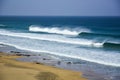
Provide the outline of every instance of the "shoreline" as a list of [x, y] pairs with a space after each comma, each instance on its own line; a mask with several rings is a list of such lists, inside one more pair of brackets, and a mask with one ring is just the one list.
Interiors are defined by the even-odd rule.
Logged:
[[[117, 73], [113, 71], [119, 70], [120, 70], [120, 68], [113, 67], [101, 65], [99, 64], [91, 63], [89, 62], [75, 59], [63, 57], [52, 55], [48, 53], [37, 53], [24, 50], [22, 50], [18, 49], [13, 46], [11, 46], [4, 44], [0, 44], [0, 52], [1, 52], [7, 55], [6, 57], [10, 58], [8, 57], [12, 56], [11, 57], [10, 62], [11, 60], [11, 59], [17, 61], [15, 62], [20, 62], [24, 65], [31, 64], [30, 66], [39, 65], [40, 66], [45, 66], [54, 68], [60, 70], [62, 70], [62, 72], [60, 71], [60, 73], [64, 74], [64, 70], [66, 73], [66, 71], [70, 71], [74, 73], [75, 71], [75, 75], [72, 77], [74, 77], [78, 76], [78, 73], [76, 76], [76, 72], [79, 73], [79, 74], [80, 79], [77, 79], [77, 80], [85, 80], [83, 79], [92, 80], [117, 80], [117, 79], [119, 80], [119, 71]], [[36, 79], [35, 77], [38, 73], [34, 72], [37, 74], [35, 75], [34, 76], [35, 79], [32, 79], [33, 80], [38, 80], [40, 79]], [[19, 66], [21, 69], [21, 67], [26, 69], [26, 66]], [[16, 66], [16, 63], [15, 66], [13, 69], [13, 71]], [[47, 68], [49, 69], [48, 71], [50, 70], [51, 72], [51, 69]], [[113, 73], [109, 73], [111, 72], [111, 69]], [[65, 78], [66, 79], [61, 79], [64, 80], [68, 80]], [[10, 80], [8, 79], [3, 79], [6, 80]], [[28, 70], [30, 71], [31, 74], [31, 70]], [[73, 79], [72, 80], [76, 80], [76, 79]], [[31, 80], [31, 79], [29, 79], [27, 80]], [[1, 61], [1, 56], [0, 59]], [[25, 72], [24, 74], [26, 75]], [[67, 79], [70, 80], [72, 79]], [[6, 67], [6, 65], [4, 66]], [[0, 67], [1, 69], [1, 65]], [[4, 69], [6, 70], [8, 69]], [[39, 70], [41, 70], [40, 68]], [[115, 73], [115, 77], [114, 75]], [[64, 76], [63, 74], [62, 76]], [[26, 80], [28, 79], [24, 79]], [[13, 68], [13, 65], [12, 66]], [[27, 67], [29, 69], [30, 67], [29, 68]]]
[[67, 70], [58, 68], [51, 66], [45, 65], [40, 63], [28, 62], [23, 62], [15, 60], [17, 58], [19, 58], [23, 56], [12, 55], [4, 53], [0, 53], [0, 68], [3, 68], [1, 69], [0, 70], [0, 80], [22, 80], [20, 79], [25, 80], [88, 80], [82, 77], [82, 73], [74, 71]]

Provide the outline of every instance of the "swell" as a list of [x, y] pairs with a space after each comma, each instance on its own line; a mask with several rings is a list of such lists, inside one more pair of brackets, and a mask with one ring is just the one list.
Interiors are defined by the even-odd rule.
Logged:
[[78, 35], [83, 37], [86, 36], [96, 36], [107, 37], [120, 38], [120, 35], [116, 35], [108, 34], [96, 33], [90, 33], [86, 32], [82, 32]]
[[2, 24], [0, 24], [0, 27], [6, 27], [6, 25]]
[[120, 43], [114, 43], [106, 42], [105, 44], [104, 42], [104, 47], [115, 48], [116, 48], [120, 49]]
[[[98, 37], [103, 37], [108, 38], [108, 37], [120, 39], [120, 35], [113, 35], [109, 34], [105, 34], [91, 33], [83, 32], [78, 35], [81, 37], [93, 37], [91, 36]], [[120, 42], [113, 41], [111, 42], [108, 40], [106, 40], [101, 43], [103, 43], [103, 47], [110, 48], [115, 48], [120, 49]]]

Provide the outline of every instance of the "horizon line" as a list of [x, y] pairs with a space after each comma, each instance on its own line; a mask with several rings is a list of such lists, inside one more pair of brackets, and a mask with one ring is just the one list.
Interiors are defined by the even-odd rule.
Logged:
[[0, 15], [0, 17], [120, 17], [120, 16], [65, 16], [67, 15], [59, 16], [55, 16], [43, 15]]

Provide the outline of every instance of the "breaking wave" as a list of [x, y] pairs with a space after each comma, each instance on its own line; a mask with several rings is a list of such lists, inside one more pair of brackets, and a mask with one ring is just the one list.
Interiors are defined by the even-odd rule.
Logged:
[[95, 33], [89, 32], [91, 33], [87, 32], [82, 32], [78, 35], [80, 36], [84, 36], [82, 37], [87, 36], [96, 36], [109, 37], [120, 38], [120, 35], [119, 35], [113, 34], [115, 35], [109, 34], [105, 34], [99, 33]]
[[59, 35], [55, 36], [52, 35], [52, 36], [48, 34], [43, 35], [41, 34], [26, 33], [16, 33], [5, 30], [1, 30], [0, 33], [0, 35], [4, 35], [16, 37], [28, 38], [32, 39], [43, 40], [52, 41], [62, 43], [73, 44], [87, 46], [98, 47], [102, 47], [104, 43], [102, 42], [95, 42], [91, 40], [83, 39], [79, 39], [69, 38], [62, 36]]
[[43, 27], [32, 25], [29, 27], [29, 31], [34, 32], [39, 32], [52, 33], [66, 35], [78, 35], [82, 32], [89, 32], [91, 30], [85, 29], [73, 30], [67, 29], [63, 29], [55, 27]]
[[80, 38], [82, 39], [71, 38], [58, 35], [43, 34], [39, 34], [29, 33], [18, 33], [12, 32], [5, 30], [0, 30], [0, 35], [4, 35], [16, 37], [19, 37], [32, 39], [43, 40], [56, 42], [63, 43], [71, 44], [80, 45], [92, 47], [109, 47], [120, 48], [120, 43], [115, 41], [109, 42], [111, 41], [106, 40], [102, 41], [90, 40], [84, 39]]

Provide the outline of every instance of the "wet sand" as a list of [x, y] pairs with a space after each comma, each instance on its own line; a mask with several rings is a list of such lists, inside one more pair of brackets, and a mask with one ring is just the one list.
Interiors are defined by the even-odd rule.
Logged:
[[40, 63], [32, 62], [23, 62], [15, 60], [17, 58], [19, 58], [23, 56], [13, 55], [12, 55], [4, 53], [0, 53], [0, 80], [88, 80], [82, 77], [82, 73], [76, 71], [72, 71], [58, 68], [51, 66], [45, 65]]

